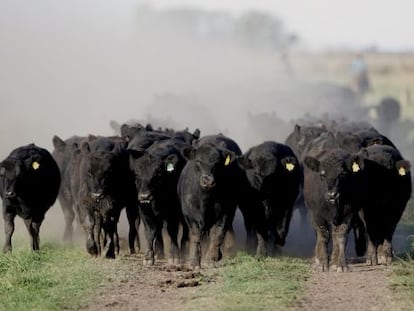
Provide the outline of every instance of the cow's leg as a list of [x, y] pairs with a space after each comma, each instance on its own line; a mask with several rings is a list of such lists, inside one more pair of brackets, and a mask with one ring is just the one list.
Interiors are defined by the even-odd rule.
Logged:
[[368, 241], [367, 251], [366, 260], [366, 264], [371, 265], [378, 265], [377, 249], [377, 245], [373, 242], [371, 238], [369, 238]]
[[190, 240], [192, 244], [191, 251], [190, 260], [190, 264], [193, 269], [197, 269], [201, 268], [201, 245], [202, 233], [200, 229], [194, 223], [191, 227], [191, 238]]
[[5, 243], [3, 249], [3, 253], [7, 253], [12, 251], [12, 245], [11, 241], [15, 228], [14, 220], [16, 215], [13, 213], [5, 213], [7, 212], [3, 213], [4, 222], [5, 238]]
[[178, 218], [177, 220], [173, 219], [170, 219], [167, 224], [167, 231], [169, 235], [171, 243], [169, 252], [169, 256], [168, 263], [171, 264], [178, 264], [179, 262], [178, 239], [177, 241], [179, 228]]
[[155, 256], [156, 254], [157, 259], [161, 260], [165, 258], [164, 247], [163, 235], [162, 232], [163, 228], [163, 224], [162, 223], [159, 225], [159, 229], [156, 232], [156, 236], [154, 244]]
[[332, 260], [332, 270], [339, 272], [349, 271], [346, 260], [345, 251], [346, 242], [347, 234], [349, 226], [346, 224], [340, 224], [342, 225], [332, 227], [332, 239], [333, 243]]
[[65, 226], [63, 238], [64, 241], [68, 243], [72, 243], [73, 239], [73, 222], [75, 218], [75, 213], [73, 208], [73, 204], [72, 200], [67, 198], [63, 195], [59, 195], [59, 199], [62, 211], [64, 216]]
[[269, 235], [268, 231], [265, 227], [264, 225], [259, 225], [256, 231], [257, 235], [257, 244], [256, 255], [258, 258], [267, 256], [268, 254], [268, 245]]
[[103, 242], [102, 239], [102, 216], [97, 213], [95, 213], [95, 215], [94, 236], [96, 240], [97, 252], [98, 255], [101, 255], [102, 249], [106, 242], [106, 235], [103, 236]]
[[86, 247], [89, 254], [96, 256], [98, 255], [98, 248], [95, 239], [95, 216], [93, 210], [91, 213], [89, 210], [83, 219], [83, 226], [87, 236]]
[[326, 224], [319, 225], [315, 224], [314, 226], [316, 231], [317, 239], [316, 237], [315, 254], [315, 261], [317, 268], [318, 268], [322, 271], [328, 271], [328, 260], [327, 245], [329, 241], [330, 234], [329, 232], [328, 225]]
[[207, 258], [214, 263], [220, 260], [222, 257], [221, 247], [226, 233], [227, 224], [227, 218], [228, 217], [224, 216], [211, 228], [210, 233], [210, 243], [209, 248], [207, 252]]
[[103, 229], [105, 233], [106, 238], [107, 236], [105, 247], [105, 257], [111, 259], [115, 258], [115, 243], [114, 239], [116, 227], [116, 224], [113, 217], [106, 217], [103, 221]]
[[34, 222], [33, 219], [29, 218], [30, 219], [24, 219], [24, 222], [27, 229], [29, 233], [31, 238], [31, 242], [32, 250], [35, 250], [33, 251], [39, 250], [39, 233], [41, 222], [42, 221], [36, 222]]
[[246, 249], [248, 253], [254, 253], [257, 247], [256, 246], [256, 236], [253, 224], [253, 220], [255, 216], [250, 211], [250, 209], [254, 209], [250, 206], [249, 208], [250, 203], [245, 203], [243, 202], [239, 204], [239, 208], [243, 216], [244, 224], [246, 232]]
[[137, 245], [137, 249], [139, 253], [140, 249], [140, 243], [138, 233], [139, 232], [140, 218], [138, 210], [138, 207], [134, 206], [127, 206], [126, 209], [126, 213], [129, 225], [129, 231], [128, 238], [130, 253], [133, 254], [136, 252], [135, 246], [135, 242]]
[[378, 252], [378, 263], [380, 264], [387, 265], [391, 264], [392, 260], [392, 248], [391, 239], [389, 239], [385, 238], [383, 243], [382, 245], [381, 252]]
[[180, 245], [180, 257], [181, 263], [185, 263], [186, 260], [188, 255], [189, 247], [189, 229], [187, 225], [183, 219], [182, 224], [182, 235]]
[[157, 237], [157, 224], [149, 217], [144, 217], [146, 216], [143, 217], [145, 229], [145, 240], [147, 245], [146, 246], [147, 249], [143, 262], [144, 265], [154, 265], [155, 259], [154, 245]]
[[230, 256], [234, 255], [235, 251], [235, 233], [232, 225], [230, 225], [229, 228], [227, 228], [224, 238], [223, 245], [223, 253], [228, 256]]

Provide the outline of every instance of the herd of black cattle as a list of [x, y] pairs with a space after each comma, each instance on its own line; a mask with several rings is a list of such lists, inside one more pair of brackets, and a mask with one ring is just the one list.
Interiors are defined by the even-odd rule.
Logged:
[[[155, 129], [149, 126], [123, 124], [120, 136], [104, 137], [100, 136], [74, 137], [65, 140], [53, 136], [54, 150], [51, 155], [48, 151], [32, 144], [15, 149], [0, 165], [0, 194], [3, 201], [3, 214], [5, 226], [5, 253], [12, 250], [11, 240], [14, 229], [14, 219], [17, 214], [23, 218], [31, 237], [33, 251], [39, 249], [39, 229], [47, 211], [58, 197], [65, 219], [64, 240], [72, 240], [74, 217], [85, 231], [87, 252], [112, 258], [119, 252], [118, 223], [121, 211], [125, 208], [129, 224], [129, 247], [132, 254], [139, 246], [138, 229], [142, 219], [144, 226], [146, 249], [144, 264], [154, 264], [154, 258], [163, 256], [164, 248], [162, 230], [166, 229], [171, 242], [168, 258], [170, 263], [184, 263], [188, 255], [192, 267], [201, 267], [201, 242], [208, 237], [209, 244], [205, 257], [207, 261], [217, 262], [222, 258], [223, 242], [226, 235], [234, 240], [232, 224], [237, 207], [243, 216], [247, 235], [246, 250], [255, 251], [257, 256], [271, 255], [285, 243], [295, 201], [303, 199], [310, 213], [312, 224], [316, 232], [315, 262], [322, 271], [330, 269], [341, 271], [347, 270], [345, 247], [348, 234], [353, 229], [357, 256], [366, 256], [368, 264], [389, 264], [392, 259], [392, 236], [411, 195], [411, 181], [410, 166], [390, 140], [367, 123], [326, 122], [296, 126], [284, 144], [268, 141], [253, 147], [243, 154], [235, 141], [221, 134], [201, 137], [199, 129], [192, 133], [187, 130]], [[332, 253], [328, 254], [328, 243], [332, 239]]]

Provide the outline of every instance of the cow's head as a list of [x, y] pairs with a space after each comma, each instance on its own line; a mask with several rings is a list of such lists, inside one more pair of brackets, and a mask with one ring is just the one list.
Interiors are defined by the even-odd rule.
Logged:
[[317, 174], [318, 182], [321, 186], [322, 193], [325, 204], [331, 207], [330, 209], [333, 213], [331, 216], [334, 224], [337, 225], [341, 223], [345, 215], [348, 211], [344, 210], [345, 206], [351, 203], [353, 194], [355, 194], [359, 186], [358, 182], [358, 178], [361, 174], [364, 168], [364, 161], [362, 157], [357, 155], [351, 157], [349, 154], [331, 152], [320, 160], [313, 157], [305, 156], [304, 163], [306, 167]]
[[290, 156], [279, 159], [276, 156], [269, 152], [262, 152], [259, 154], [251, 153], [238, 158], [238, 162], [245, 171], [248, 179], [250, 183], [256, 190], [273, 192], [274, 190], [271, 186], [277, 176], [282, 176], [285, 174], [290, 174], [296, 172], [299, 168], [296, 158]]
[[84, 165], [83, 176], [90, 194], [92, 198], [98, 200], [102, 198], [114, 184], [117, 180], [113, 178], [117, 173], [117, 164], [118, 166], [120, 148], [117, 143], [112, 151], [91, 151], [88, 141], [81, 144], [81, 153], [82, 151]]
[[221, 146], [217, 146], [208, 142], [197, 147], [187, 147], [182, 149], [182, 154], [185, 159], [194, 161], [195, 169], [199, 184], [202, 189], [208, 190], [214, 188], [221, 175], [231, 167], [236, 157], [235, 153]]
[[0, 163], [0, 178], [2, 185], [3, 192], [1, 196], [5, 199], [12, 199], [22, 194], [21, 190], [26, 187], [34, 186], [34, 182], [36, 181], [36, 176], [43, 169], [41, 157], [37, 155], [33, 155], [23, 160], [15, 159], [7, 159]]
[[175, 154], [166, 154], [162, 155], [154, 153], [146, 152], [139, 153], [133, 152], [136, 158], [133, 162], [133, 169], [135, 176], [135, 181], [138, 195], [138, 199], [141, 204], [148, 204], [153, 203], [155, 195], [158, 191], [165, 189], [167, 181], [173, 178], [178, 179], [179, 173], [181, 171], [183, 164], [182, 158]]

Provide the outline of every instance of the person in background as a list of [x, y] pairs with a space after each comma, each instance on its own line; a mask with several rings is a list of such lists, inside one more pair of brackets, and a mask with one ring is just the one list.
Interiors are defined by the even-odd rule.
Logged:
[[362, 54], [358, 53], [352, 61], [351, 66], [352, 84], [358, 94], [362, 96], [366, 94], [370, 89], [370, 84], [368, 76], [368, 69], [367, 64]]

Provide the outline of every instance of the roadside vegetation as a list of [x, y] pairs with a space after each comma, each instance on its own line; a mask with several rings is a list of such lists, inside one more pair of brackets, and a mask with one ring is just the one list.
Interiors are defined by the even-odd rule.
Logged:
[[305, 282], [308, 278], [311, 270], [309, 263], [302, 259], [285, 257], [275, 258], [266, 258], [258, 260], [254, 257], [244, 254], [240, 254], [234, 258], [226, 260], [223, 267], [219, 269], [217, 283], [210, 287], [205, 291], [197, 294], [189, 305], [185, 309], [190, 310], [285, 310], [295, 302], [303, 294]]
[[85, 253], [82, 249], [73, 247], [65, 247], [48, 243], [42, 244], [42, 249], [38, 252], [32, 252], [27, 249], [27, 241], [24, 242], [25, 248], [17, 246], [11, 254], [0, 255], [0, 310], [37, 310], [41, 311], [71, 309], [77, 309], [81, 304], [103, 280], [103, 273]]

